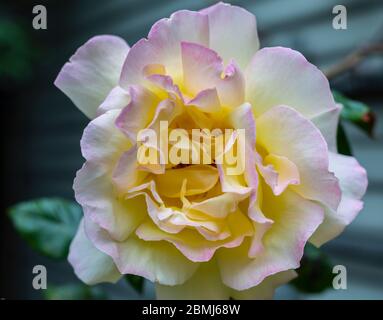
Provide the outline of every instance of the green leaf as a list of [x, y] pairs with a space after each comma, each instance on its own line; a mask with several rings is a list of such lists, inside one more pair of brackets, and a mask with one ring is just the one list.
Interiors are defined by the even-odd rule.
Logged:
[[362, 102], [350, 99], [337, 91], [333, 91], [333, 95], [336, 102], [343, 105], [341, 112], [341, 119], [345, 120], [352, 123], [366, 133], [372, 138], [375, 121], [375, 115], [371, 110], [369, 106]]
[[92, 287], [81, 284], [74, 284], [56, 285], [48, 284], [47, 289], [43, 291], [43, 295], [46, 300], [102, 300], [107, 299], [107, 295], [101, 288], [92, 286]]
[[301, 261], [301, 265], [299, 269], [297, 269], [298, 277], [290, 283], [297, 289], [302, 292], [309, 293], [318, 293], [323, 291], [331, 287], [333, 278], [332, 270], [330, 262], [327, 256], [320, 251], [321, 250], [308, 243], [305, 248], [304, 255]]
[[82, 211], [80, 207], [77, 203], [63, 199], [57, 198], [42, 198], [16, 204], [9, 209], [9, 215], [16, 229], [32, 248], [42, 254], [55, 259], [63, 259], [67, 257], [69, 247], [70, 243], [74, 236], [82, 216]]
[[140, 276], [128, 274], [128, 275], [125, 276], [126, 281], [139, 293], [141, 294], [143, 292], [144, 284], [144, 278]]

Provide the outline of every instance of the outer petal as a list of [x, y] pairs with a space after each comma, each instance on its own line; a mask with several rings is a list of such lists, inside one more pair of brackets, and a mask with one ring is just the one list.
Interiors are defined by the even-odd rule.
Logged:
[[300, 184], [291, 186], [291, 188], [295, 190], [306, 198], [319, 201], [331, 208], [336, 209], [340, 201], [340, 190], [338, 182], [335, 176], [329, 172], [328, 152], [326, 142], [318, 129], [308, 120], [303, 117], [296, 111], [289, 107], [283, 106], [279, 106], [271, 109], [259, 117], [256, 122], [258, 142], [268, 153], [286, 157], [295, 164], [299, 172]]
[[324, 112], [335, 108], [335, 103], [329, 87], [328, 81], [321, 71], [311, 64], [298, 52], [287, 48], [279, 47], [274, 47], [270, 48], [263, 48], [256, 53], [246, 71], [246, 100], [252, 104], [256, 117], [273, 107], [279, 105], [288, 105], [309, 118]]
[[117, 161], [124, 151], [130, 149], [130, 143], [123, 133], [115, 127], [114, 122], [119, 112], [118, 110], [111, 110], [106, 113], [101, 115], [89, 123], [81, 140], [81, 147], [84, 158], [87, 160], [83, 167], [78, 171], [73, 186], [75, 193], [76, 200], [81, 204], [84, 209], [84, 214], [90, 217], [104, 228], [107, 229], [116, 240], [125, 239], [141, 220], [145, 210], [145, 203], [142, 198], [140, 201], [136, 199], [126, 200], [116, 198], [114, 187], [112, 180], [112, 172]]
[[115, 109], [121, 110], [122, 109], [128, 105], [130, 101], [130, 97], [129, 92], [125, 90], [118, 86], [115, 86], [110, 92], [106, 98], [103, 102], [99, 107], [97, 111], [97, 115], [100, 115], [110, 110]]
[[367, 187], [367, 175], [365, 169], [352, 157], [342, 155], [333, 153], [330, 153], [330, 170], [334, 172], [339, 181], [342, 192], [342, 198], [339, 206], [336, 211], [328, 209], [325, 212], [325, 220], [309, 241], [318, 246], [319, 246], [334, 238], [340, 234], [348, 224], [350, 224], [363, 207], [363, 202], [360, 200], [363, 196]]
[[86, 230], [88, 235], [97, 248], [112, 257], [117, 267], [122, 274], [133, 274], [145, 277], [151, 281], [167, 285], [174, 285], [183, 283], [192, 276], [199, 264], [191, 262], [186, 258], [172, 245], [163, 241], [157, 242], [149, 242], [143, 241], [133, 236], [122, 242], [117, 242], [111, 239], [107, 232], [91, 221], [87, 219]]
[[232, 58], [238, 63], [241, 68], [245, 68], [254, 54], [259, 48], [259, 43], [255, 16], [251, 13], [242, 8], [223, 3], [219, 3], [200, 11], [204, 14], [207, 14], [209, 19], [209, 47], [220, 54], [226, 65]]
[[321, 132], [327, 143], [329, 151], [337, 152], [337, 142], [336, 142], [340, 111], [341, 111], [341, 105], [337, 104], [335, 108], [327, 110], [311, 118], [311, 120]]
[[68, 259], [74, 270], [77, 277], [87, 284], [92, 285], [102, 282], [110, 282], [114, 283], [118, 281], [121, 276], [116, 267], [112, 259], [107, 255], [95, 248], [85, 233], [84, 226], [84, 222], [83, 219], [80, 223], [77, 233], [71, 244]]
[[227, 249], [223, 248], [217, 251], [217, 256], [220, 270], [223, 281], [226, 285], [236, 290], [246, 290], [261, 283], [267, 277], [279, 272], [297, 268], [302, 257], [305, 244], [316, 229], [322, 223], [324, 214], [322, 207], [301, 197], [297, 194], [287, 189], [284, 193], [277, 197], [273, 195], [270, 189], [263, 188], [265, 200], [262, 209], [267, 217], [271, 218], [274, 222], [272, 226], [266, 233], [263, 238], [264, 250], [253, 259], [248, 256], [250, 244], [249, 241], [243, 243], [240, 247]]
[[142, 39], [135, 44], [130, 50], [123, 68], [120, 81], [120, 85], [125, 88], [132, 84], [138, 84], [144, 82], [144, 68], [148, 65], [163, 65], [166, 71], [166, 74], [171, 76], [177, 84], [182, 77], [182, 72], [181, 49], [180, 45], [181, 41], [187, 41], [207, 46], [209, 42], [208, 20], [207, 16], [197, 12], [182, 10], [172, 14], [170, 18], [163, 19], [154, 24], [150, 31], [147, 39]]
[[267, 300], [272, 299], [276, 288], [291, 281], [292, 280], [297, 277], [296, 271], [291, 270], [287, 270], [270, 276], [266, 278], [258, 285], [252, 288], [242, 291], [238, 291], [232, 290], [232, 295], [231, 295], [234, 299], [243, 300]]
[[219, 274], [219, 271], [214, 260], [210, 262], [201, 264], [200, 266], [191, 278], [182, 285], [174, 286], [167, 286], [156, 284], [156, 293], [157, 299], [164, 300], [216, 300], [229, 299], [231, 290], [223, 284]]
[[123, 64], [127, 55], [129, 48], [124, 40], [115, 36], [96, 36], [88, 41], [81, 47], [77, 51], [63, 67], [55, 81], [55, 85], [64, 92], [83, 113], [90, 118], [96, 117], [97, 109], [104, 100], [108, 94], [118, 83]]
[[157, 284], [156, 287], [156, 291], [157, 299], [168, 300], [220, 300], [233, 298], [238, 300], [253, 299], [271, 299], [277, 287], [288, 282], [297, 276], [294, 271], [290, 270], [267, 277], [261, 284], [252, 288], [242, 291], [236, 291], [224, 285], [219, 274], [219, 270], [214, 259], [210, 262], [201, 264], [198, 269], [191, 278], [182, 285], [174, 286], [165, 286]]
[[101, 167], [87, 161], [82, 168], [77, 173], [73, 186], [77, 202], [82, 205], [84, 211], [84, 215], [108, 231], [112, 238], [117, 241], [122, 241], [126, 239], [144, 219], [146, 212], [146, 205], [144, 199], [140, 198], [124, 199], [119, 198], [114, 191], [114, 186], [111, 180], [111, 173], [104, 171]]
[[82, 154], [85, 159], [90, 162], [97, 163], [107, 169], [111, 169], [114, 165], [115, 162], [123, 152], [128, 150], [131, 145], [129, 141], [125, 136], [115, 125], [115, 121], [120, 111], [118, 110], [111, 110], [91, 121], [85, 129], [80, 142]]

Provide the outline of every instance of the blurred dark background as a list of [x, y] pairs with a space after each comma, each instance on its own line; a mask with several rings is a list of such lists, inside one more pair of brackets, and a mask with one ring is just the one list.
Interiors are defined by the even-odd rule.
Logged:
[[[14, 230], [6, 214], [6, 208], [17, 202], [43, 196], [58, 196], [73, 199], [72, 182], [76, 171], [82, 164], [79, 141], [88, 119], [52, 84], [60, 69], [78, 47], [91, 37], [98, 34], [113, 34], [121, 36], [131, 45], [146, 35], [154, 22], [178, 9], [200, 9], [216, 2], [204, 0], [90, 0], [44, 1], [14, 0], [0, 3], [0, 77], [2, 148], [1, 166], [2, 174], [2, 191], [0, 222], [0, 298], [13, 299], [38, 299], [42, 294], [32, 288], [32, 267], [37, 264], [44, 264], [48, 270], [48, 282], [63, 283], [76, 280], [68, 263], [51, 261], [33, 252]], [[351, 226], [340, 237], [323, 247], [334, 263], [346, 265], [348, 272], [348, 290], [329, 290], [317, 295], [303, 295], [289, 288], [280, 288], [276, 298], [323, 299], [383, 299], [383, 68], [383, 56], [376, 54], [368, 57], [355, 68], [332, 79], [332, 86], [348, 96], [368, 103], [376, 114], [378, 120], [372, 140], [352, 126], [346, 126], [355, 156], [367, 170], [369, 177], [369, 186], [365, 201], [365, 208]], [[383, 40], [383, 0], [345, 0], [340, 3], [336, 0], [262, 0], [250, 1], [232, 0], [231, 3], [241, 5], [256, 14], [261, 47], [279, 45], [291, 47], [302, 52], [308, 60], [325, 70], [356, 49]], [[348, 16], [348, 30], [336, 30], [332, 28], [332, 8], [337, 4], [346, 5]], [[32, 7], [41, 3], [47, 7], [48, 30], [33, 30], [32, 25]], [[114, 286], [106, 286], [114, 298], [134, 298], [138, 297], [125, 283]], [[146, 290], [145, 297], [154, 297], [150, 286]]]

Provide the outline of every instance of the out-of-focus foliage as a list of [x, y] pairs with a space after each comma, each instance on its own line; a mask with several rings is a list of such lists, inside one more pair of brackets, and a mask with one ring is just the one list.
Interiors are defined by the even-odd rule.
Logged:
[[93, 287], [87, 286], [80, 283], [75, 284], [57, 285], [48, 284], [47, 289], [43, 291], [43, 295], [45, 299], [50, 300], [103, 300], [108, 298], [104, 290], [97, 286]]
[[338, 151], [340, 154], [352, 156], [352, 149], [348, 138], [343, 127], [342, 121], [340, 120], [337, 131], [337, 143]]
[[144, 286], [144, 278], [140, 276], [134, 275], [126, 275], [125, 278], [128, 283], [139, 293], [141, 294], [143, 292]]
[[304, 254], [302, 259], [300, 268], [296, 270], [299, 276], [290, 283], [297, 289], [302, 292], [311, 293], [316, 293], [321, 292], [331, 287], [333, 278], [331, 264], [327, 256], [323, 253], [319, 249], [308, 243], [305, 247]]
[[350, 99], [337, 91], [333, 91], [333, 95], [336, 102], [343, 105], [341, 112], [341, 119], [352, 123], [362, 130], [362, 131], [366, 133], [371, 137], [372, 136], [375, 122], [375, 115], [371, 110], [369, 106], [362, 102]]
[[58, 198], [42, 198], [20, 203], [9, 208], [9, 215], [16, 229], [32, 248], [38, 252], [51, 258], [59, 259], [63, 259], [67, 257], [69, 246], [75, 234], [82, 215], [82, 211], [80, 207], [76, 202]]
[[27, 79], [31, 75], [33, 66], [33, 61], [35, 54], [35, 52], [27, 34], [18, 21], [14, 21], [3, 19], [0, 22], [0, 80], [10, 79], [17, 82]]

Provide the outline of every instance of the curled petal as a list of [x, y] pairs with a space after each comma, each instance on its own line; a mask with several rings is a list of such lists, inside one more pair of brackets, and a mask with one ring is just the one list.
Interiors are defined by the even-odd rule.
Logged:
[[188, 196], [194, 195], [206, 192], [215, 186], [218, 180], [218, 172], [214, 167], [207, 165], [195, 165], [177, 169], [169, 169], [163, 174], [155, 176], [155, 179], [157, 187], [161, 195], [172, 198], [179, 197], [182, 185], [184, 180], [187, 180], [186, 190], [185, 195]]
[[147, 79], [151, 84], [157, 87], [157, 89], [163, 90], [163, 92], [159, 92], [158, 91], [159, 95], [164, 95], [165, 91], [166, 93], [165, 97], [163, 98], [168, 98], [179, 99], [183, 102], [183, 96], [178, 86], [174, 84], [174, 83], [171, 77], [166, 75], [158, 74], [153, 74], [149, 76], [148, 75]]
[[266, 166], [259, 164], [258, 163], [258, 167], [266, 182], [272, 189], [275, 195], [279, 195], [286, 189], [288, 185], [297, 185], [300, 183], [299, 172], [297, 166], [291, 161], [286, 157], [273, 154], [268, 154], [264, 159]]
[[233, 108], [241, 105], [244, 101], [244, 81], [243, 76], [239, 68], [233, 60], [225, 69], [222, 60], [215, 51], [198, 44], [186, 42], [182, 42], [181, 47], [183, 74], [184, 86], [187, 93], [192, 96], [207, 88], [216, 88], [220, 102], [223, 106]]
[[269, 154], [273, 154], [285, 157], [295, 164], [299, 172], [300, 184], [290, 186], [296, 191], [308, 199], [317, 200], [335, 210], [339, 204], [341, 193], [337, 178], [329, 170], [328, 151], [326, 142], [318, 129], [308, 120], [303, 117], [296, 111], [289, 107], [283, 106], [279, 106], [271, 109], [257, 118], [257, 133], [259, 131], [257, 143], [265, 149]]

